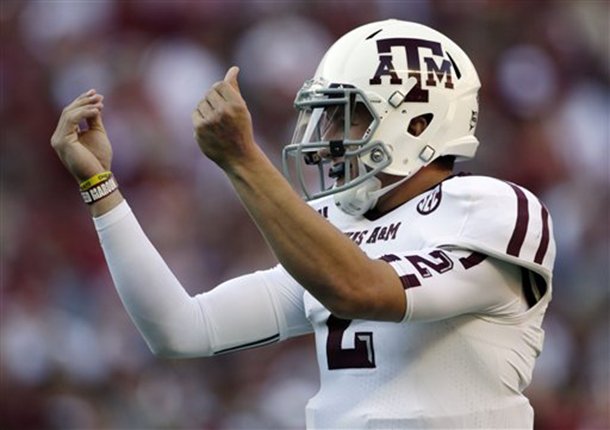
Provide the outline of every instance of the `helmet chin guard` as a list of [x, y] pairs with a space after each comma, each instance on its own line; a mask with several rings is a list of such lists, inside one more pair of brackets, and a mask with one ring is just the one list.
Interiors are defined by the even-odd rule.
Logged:
[[369, 178], [360, 185], [354, 186], [333, 195], [335, 204], [339, 208], [347, 214], [356, 217], [361, 216], [375, 207], [380, 197], [402, 184], [409, 178], [406, 176], [399, 180], [382, 188], [382, 182], [375, 176]]
[[[292, 142], [283, 149], [283, 171], [308, 200], [334, 194], [337, 206], [349, 215], [359, 216], [375, 206], [379, 197], [402, 183], [422, 168], [442, 156], [453, 155], [458, 161], [474, 157], [478, 144], [474, 133], [478, 116], [478, 92], [480, 85], [476, 70], [467, 55], [451, 40], [437, 31], [423, 25], [399, 20], [387, 20], [361, 26], [344, 35], [329, 49], [320, 63], [313, 79], [307, 81], [297, 95], [295, 105], [299, 115]], [[377, 175], [381, 172], [404, 178], [383, 189]], [[421, 116], [427, 120], [427, 126], [418, 136], [412, 133], [410, 123]], [[317, 181], [310, 175], [308, 167], [317, 166]], [[338, 163], [346, 163], [342, 169], [333, 168]], [[334, 179], [334, 183], [326, 183], [329, 176]], [[345, 172], [343, 176], [337, 176], [337, 171]]]
[[359, 216], [365, 213], [371, 209], [376, 205], [378, 198], [374, 193], [381, 189], [381, 181], [374, 176], [369, 178], [361, 184], [335, 194], [333, 196], [336, 206], [349, 215], [355, 216]]

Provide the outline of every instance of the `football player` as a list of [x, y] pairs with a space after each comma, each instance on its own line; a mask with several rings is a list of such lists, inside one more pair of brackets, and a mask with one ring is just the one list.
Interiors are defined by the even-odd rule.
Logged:
[[[453, 173], [454, 162], [474, 157], [479, 142], [474, 135], [478, 114], [479, 77], [467, 55], [445, 35], [422, 25], [395, 19], [363, 25], [342, 37], [327, 51], [314, 76], [301, 88], [294, 102], [299, 114], [292, 142], [283, 149], [283, 176], [255, 143], [250, 114], [239, 89], [236, 66], [207, 92], [192, 114], [194, 136], [203, 153], [224, 171], [280, 263], [276, 267], [238, 277], [194, 297], [189, 296], [141, 229], [111, 174], [111, 147], [101, 120], [102, 96], [91, 89], [65, 108], [51, 142], [61, 159], [80, 184], [82, 198], [88, 203], [114, 283], [127, 310], [154, 354], [175, 357], [211, 356], [264, 345], [314, 332], [321, 379], [320, 390], [306, 405], [307, 428], [533, 428], [533, 410], [523, 391], [530, 382], [534, 364], [543, 344], [542, 320], [551, 297], [551, 281], [555, 250], [551, 219], [546, 208], [528, 189], [494, 178]], [[78, 130], [78, 123], [86, 118], [89, 130]]]

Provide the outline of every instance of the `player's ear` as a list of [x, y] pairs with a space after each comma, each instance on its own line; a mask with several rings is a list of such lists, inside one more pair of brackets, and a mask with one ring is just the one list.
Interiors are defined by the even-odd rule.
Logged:
[[413, 118], [410, 123], [408, 128], [408, 132], [414, 136], [418, 136], [428, 127], [430, 120], [428, 115], [420, 115], [420, 116]]

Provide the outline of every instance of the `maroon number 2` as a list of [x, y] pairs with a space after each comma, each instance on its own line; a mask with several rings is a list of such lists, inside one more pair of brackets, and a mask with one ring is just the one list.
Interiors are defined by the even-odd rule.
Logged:
[[375, 361], [372, 332], [356, 332], [354, 335], [354, 348], [342, 348], [342, 341], [344, 333], [352, 321], [339, 318], [331, 314], [326, 322], [328, 329], [328, 334], [326, 347], [328, 366], [329, 370], [356, 368], [376, 368]]

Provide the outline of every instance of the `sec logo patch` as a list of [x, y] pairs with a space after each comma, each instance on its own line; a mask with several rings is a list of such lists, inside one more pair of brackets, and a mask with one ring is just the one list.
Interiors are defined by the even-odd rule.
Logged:
[[422, 215], [427, 215], [431, 213], [436, 210], [439, 206], [441, 202], [442, 196], [442, 184], [443, 183], [439, 184], [427, 193], [424, 196], [418, 203], [416, 208], [418, 212]]

